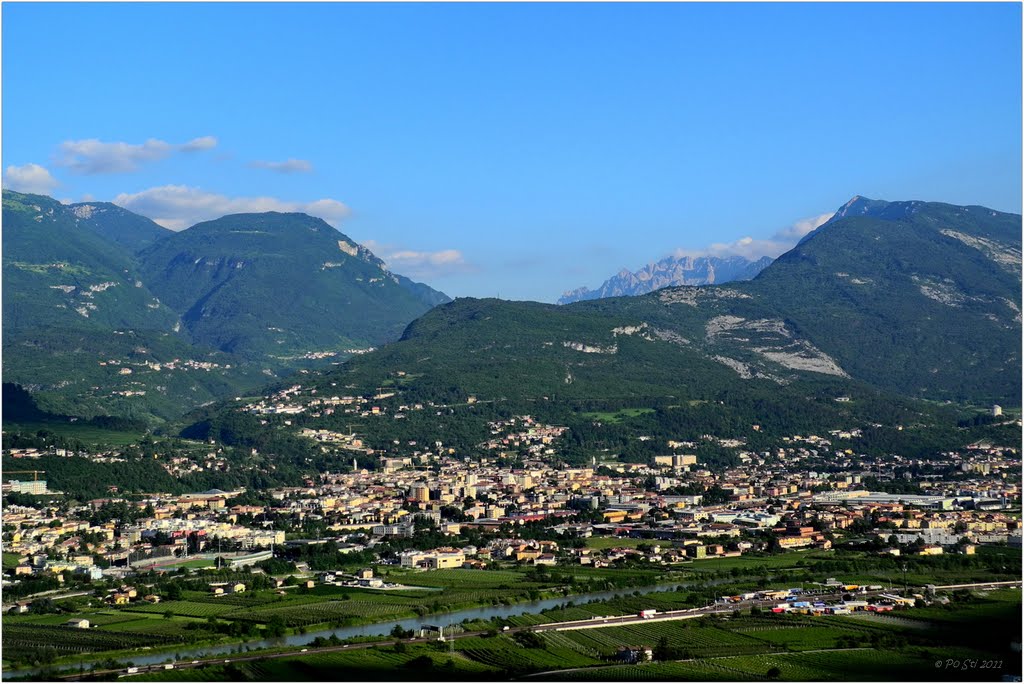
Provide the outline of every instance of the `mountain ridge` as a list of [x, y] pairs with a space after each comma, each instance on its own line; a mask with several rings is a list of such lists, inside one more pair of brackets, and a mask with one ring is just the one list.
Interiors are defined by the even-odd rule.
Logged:
[[[409, 325], [400, 341], [348, 363], [339, 378], [386, 382], [389, 369], [401, 369], [423, 393], [431, 381], [485, 398], [531, 391], [531, 396], [556, 394], [580, 396], [639, 391], [635, 386], [649, 383], [653, 392], [680, 395], [706, 391], [701, 384], [726, 390], [731, 382], [785, 385], [831, 378], [829, 382], [858, 383], [908, 397], [954, 402], [1020, 404], [1021, 281], [1010, 260], [1020, 254], [1020, 216], [986, 209], [925, 202], [877, 203], [869, 211], [833, 218], [751, 280], [699, 287], [670, 287], [640, 296], [589, 300], [560, 306], [467, 299], [441, 306]], [[517, 378], [511, 387], [500, 383], [504, 376]]]

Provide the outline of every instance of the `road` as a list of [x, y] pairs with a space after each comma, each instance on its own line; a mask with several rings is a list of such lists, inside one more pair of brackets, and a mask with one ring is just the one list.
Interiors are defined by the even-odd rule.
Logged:
[[[712, 614], [729, 614], [736, 610], [756, 606], [773, 605], [777, 602], [764, 599], [753, 599], [739, 602], [694, 609], [660, 612], [650, 618], [642, 618], [637, 615], [616, 616], [568, 622], [544, 624], [533, 626], [534, 631], [559, 631], [618, 626], [651, 622], [690, 619]], [[847, 592], [843, 591], [826, 593], [804, 594], [815, 601], [836, 601], [846, 594], [855, 594], [857, 601], [893, 592], [892, 588], [879, 590]], [[1020, 585], [1021, 581], [982, 583], [935, 586], [935, 590], [951, 590], [971, 588], [983, 588]], [[914, 591], [924, 591], [920, 587]]]
[[[55, 677], [59, 680], [70, 681], [99, 678], [108, 679], [169, 669], [182, 670], [217, 664], [238, 663], [269, 659], [292, 658], [301, 655], [312, 655], [395, 645], [398, 640], [392, 638], [371, 642], [312, 648], [267, 654], [240, 654], [178, 662], [171, 668], [161, 665], [140, 666], [130, 673], [128, 668], [122, 668], [71, 674]], [[659, 613], [650, 618], [641, 618], [636, 615], [611, 616], [577, 621], [570, 621], [509, 628], [501, 633], [508, 634], [524, 631], [563, 631], [627, 625], [658, 621], [693, 619], [716, 614], [730, 614], [734, 611], [775, 602], [763, 600], [752, 599], [734, 603]], [[1003, 582], [994, 582], [936, 586], [936, 590], [980, 589], [1022, 585], [1022, 580]], [[807, 596], [818, 601], [834, 601], [840, 599], [845, 592], [814, 593]], [[893, 591], [889, 589], [880, 589], [856, 594], [858, 599], [876, 596]], [[487, 631], [470, 631], [447, 637], [453, 639], [482, 636]], [[414, 643], [434, 641], [433, 637], [419, 637], [400, 641]], [[923, 591], [924, 587], [913, 587], [914, 591]]]

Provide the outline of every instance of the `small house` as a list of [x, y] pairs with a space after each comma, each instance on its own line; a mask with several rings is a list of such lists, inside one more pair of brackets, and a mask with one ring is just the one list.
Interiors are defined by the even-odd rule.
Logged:
[[630, 663], [638, 663], [652, 660], [653, 656], [653, 652], [651, 648], [644, 646], [620, 646], [616, 654], [616, 659], [621, 662]]

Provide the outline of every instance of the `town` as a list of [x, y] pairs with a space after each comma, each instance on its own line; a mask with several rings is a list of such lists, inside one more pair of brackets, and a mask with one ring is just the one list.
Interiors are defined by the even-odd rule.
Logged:
[[[1020, 457], [1017, 447], [981, 442], [924, 459], [872, 457], [849, 448], [864, 426], [853, 425], [819, 434], [781, 436], [772, 448], [749, 449], [744, 436], [678, 435], [644, 463], [594, 455], [586, 465], [568, 465], [559, 457], [570, 430], [528, 414], [483, 419], [482, 439], [470, 448], [438, 439], [392, 439], [383, 449], [379, 433], [409, 416], [445, 420], [455, 409], [429, 401], [406, 402], [400, 391], [378, 389], [365, 395], [328, 396], [314, 388], [292, 385], [256, 401], [239, 400], [235, 410], [325, 460], [317, 468], [294, 471], [299, 481], [256, 490], [243, 486], [181, 492], [188, 478], [248, 477], [275, 464], [260, 449], [200, 440], [147, 438], [137, 445], [99, 448], [57, 440], [5, 440], [4, 525], [4, 611], [15, 657], [20, 663], [75, 662], [115, 646], [177, 648], [188, 642], [218, 643], [342, 626], [371, 631], [376, 622], [413, 615], [429, 626], [434, 617], [487, 605], [538, 610], [537, 633], [668, 622], [733, 614], [739, 609], [765, 615], [831, 617], [949, 605], [955, 588], [974, 578], [1013, 591], [1011, 556], [1021, 554]], [[141, 462], [178, 482], [178, 491], [150, 491], [135, 484], [108, 484], [101, 496], [80, 496], [74, 483], [62, 478], [52, 492], [46, 467], [127, 467]], [[608, 590], [646, 594], [626, 605], [613, 597], [584, 615], [543, 603]], [[106, 633], [95, 645], [53, 646], [50, 628]], [[647, 594], [660, 578], [680, 582], [689, 576], [712, 582], [699, 591]], [[624, 645], [608, 656], [626, 662], [647, 662], [655, 646]], [[701, 463], [705, 446], [735, 454], [730, 463]], [[130, 638], [115, 629], [122, 619], [139, 620]], [[796, 588], [770, 584], [771, 572], [792, 578]], [[714, 594], [713, 583], [733, 583], [734, 593]], [[526, 626], [505, 622], [515, 638]], [[462, 410], [484, 405], [471, 396]], [[413, 636], [429, 638], [426, 626]]]

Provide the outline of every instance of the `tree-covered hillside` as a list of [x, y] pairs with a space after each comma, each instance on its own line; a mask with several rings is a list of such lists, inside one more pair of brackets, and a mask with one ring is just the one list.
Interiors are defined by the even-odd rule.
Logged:
[[233, 217], [175, 234], [142, 217], [109, 203], [62, 204], [49, 197], [3, 191], [3, 367], [5, 379], [25, 385], [49, 411], [79, 416], [116, 415], [152, 421], [176, 417], [196, 406], [248, 391], [304, 368], [345, 358], [347, 349], [374, 345], [398, 337], [407, 322], [448, 297], [424, 285], [387, 272], [380, 260], [320, 220], [304, 215], [267, 214]]
[[172, 331], [177, 321], [177, 315], [156, 299], [142, 281], [142, 275], [128, 251], [96, 234], [92, 229], [78, 224], [78, 218], [70, 208], [50, 198], [37, 195], [26, 195], [5, 191], [3, 197], [3, 320], [5, 330], [47, 326], [108, 330], [120, 327]]
[[396, 338], [407, 323], [428, 310], [439, 294], [424, 286], [417, 291], [400, 283], [377, 258], [323, 221], [303, 214], [268, 214], [238, 214], [203, 223], [161, 241], [141, 253], [141, 262], [153, 291], [182, 316], [182, 321], [197, 342], [229, 352], [251, 356], [267, 355], [280, 359], [317, 351], [373, 346]]
[[930, 399], [1020, 405], [1021, 383], [1021, 217], [978, 207], [959, 207], [940, 203], [871, 201], [856, 197], [831, 220], [742, 289], [795, 327], [799, 334], [829, 353], [850, 375], [887, 390]]

